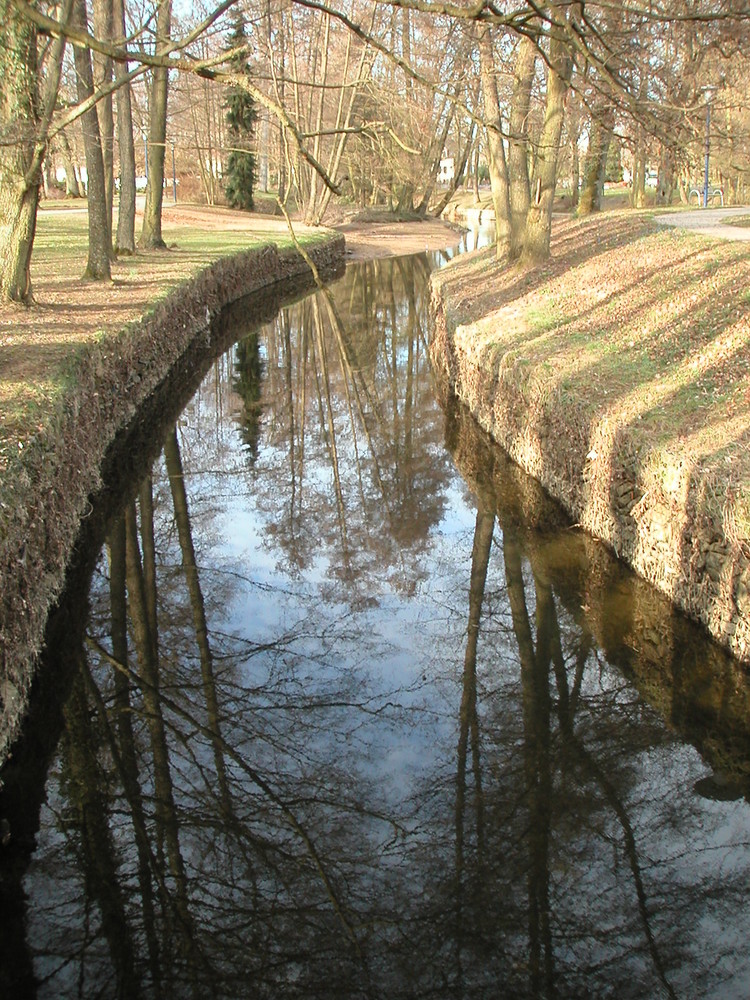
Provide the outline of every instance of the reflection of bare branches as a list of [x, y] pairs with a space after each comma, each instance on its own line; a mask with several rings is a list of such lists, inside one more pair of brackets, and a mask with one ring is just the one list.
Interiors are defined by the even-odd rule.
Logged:
[[182, 555], [182, 562], [188, 588], [197, 646], [199, 650], [202, 678], [210, 729], [217, 735], [213, 741], [214, 757], [223, 810], [229, 815], [231, 811], [231, 803], [224, 762], [219, 743], [220, 732], [219, 709], [203, 596], [196, 561], [177, 432], [176, 428], [166, 437], [164, 453], [172, 494], [175, 516]]
[[474, 775], [477, 819], [477, 848], [480, 856], [483, 850], [483, 813], [482, 786], [479, 747], [479, 728], [477, 706], [477, 647], [479, 635], [481, 612], [495, 521], [494, 514], [478, 509], [477, 513], [472, 554], [467, 639], [464, 663], [457, 762], [458, 768], [456, 807], [456, 835], [457, 871], [459, 878], [463, 867], [464, 841], [464, 812], [467, 747], [471, 735], [472, 767]]
[[[144, 915], [144, 920], [151, 973], [156, 991], [159, 996], [161, 979], [158, 937], [156, 933], [150, 867], [151, 853], [146, 828], [138, 771], [131, 712], [130, 683], [126, 673], [115, 670], [114, 675], [116, 721], [119, 738], [119, 750], [110, 729], [107, 717], [100, 704], [100, 716], [109, 740], [111, 751], [120, 772], [124, 790], [132, 812], [138, 858], [138, 877]], [[110, 598], [112, 647], [114, 659], [124, 664], [128, 663], [126, 579], [126, 532], [124, 518], [119, 518], [111, 532], [109, 544], [110, 566]], [[97, 687], [91, 682], [88, 687], [101, 700]]]
[[563, 713], [563, 703], [569, 702], [565, 672], [556, 670], [558, 689], [560, 693], [560, 717], [561, 729], [568, 747], [574, 754], [576, 758], [601, 787], [606, 799], [616, 816], [623, 832], [625, 854], [632, 874], [638, 902], [638, 909], [649, 952], [659, 979], [670, 998], [677, 996], [667, 977], [656, 939], [651, 927], [648, 902], [640, 866], [634, 830], [626, 809], [615, 786], [598, 763], [575, 734], [572, 715]]
[[66, 758], [68, 769], [69, 793], [77, 813], [77, 824], [80, 835], [86, 887], [98, 904], [102, 919], [102, 930], [107, 941], [115, 970], [118, 996], [134, 996], [136, 992], [133, 943], [128, 924], [120, 885], [116, 875], [117, 869], [111, 832], [105, 810], [106, 799], [102, 791], [102, 780], [95, 743], [95, 736], [92, 732], [81, 666], [65, 709], [66, 721]]
[[326, 442], [331, 459], [342, 541], [345, 551], [347, 546], [347, 539], [345, 506], [341, 483], [333, 408], [331, 398], [331, 387], [328, 368], [328, 359], [320, 311], [319, 296], [314, 296], [313, 301], [314, 329], [320, 370], [316, 370], [316, 380], [318, 387], [319, 403], [322, 414], [323, 408], [320, 384], [322, 379], [325, 402], [325, 420], [328, 432]]
[[[157, 813], [164, 834], [171, 873], [175, 880], [180, 933], [183, 937], [186, 954], [194, 957], [196, 953], [193, 939], [192, 918], [188, 908], [186, 872], [180, 848], [168, 753], [156, 663], [155, 640], [149, 627], [144, 583], [137, 538], [135, 505], [130, 503], [125, 512], [126, 536], [126, 564], [127, 584], [135, 641], [142, 680], [139, 686], [143, 694], [154, 765]], [[136, 677], [127, 666], [122, 665], [130, 677]]]
[[139, 676], [124, 664], [119, 664], [94, 640], [89, 638], [89, 643], [117, 669], [125, 672], [144, 694], [144, 701], [150, 688], [152, 698], [158, 696], [159, 702], [176, 716], [188, 723], [193, 731], [218, 742], [224, 754], [235, 763], [279, 810], [304, 845], [324, 886], [330, 902], [357, 954], [361, 959], [361, 952], [356, 932], [346, 913], [313, 838], [292, 808], [261, 774], [242, 755], [220, 735], [216, 734], [183, 706], [162, 692], [153, 689], [152, 683], [143, 676]]

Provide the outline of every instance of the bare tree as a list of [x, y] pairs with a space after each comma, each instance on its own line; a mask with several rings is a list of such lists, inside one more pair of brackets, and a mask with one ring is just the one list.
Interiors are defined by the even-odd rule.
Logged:
[[[119, 177], [118, 222], [115, 243], [116, 252], [121, 255], [132, 255], [135, 251], [135, 230], [136, 184], [135, 157], [131, 95], [127, 61], [116, 61], [114, 65], [114, 74], [118, 84], [116, 92], [117, 122], [117, 135], [119, 151]], [[124, 46], [126, 32], [124, 0], [112, 0], [113, 30], [113, 41], [120, 46]]]
[[[139, 242], [143, 248], [161, 248], [166, 246], [162, 236], [162, 215], [169, 79], [169, 72], [166, 66], [157, 65], [153, 68], [149, 96], [149, 115], [147, 155], [148, 163], [148, 180], [142, 227]], [[169, 51], [171, 34], [172, 0], [159, 0], [154, 43], [154, 51], [157, 56]]]
[[[112, 243], [107, 210], [105, 170], [99, 123], [96, 107], [91, 101], [95, 93], [90, 50], [76, 45], [74, 51], [78, 96], [80, 102], [88, 107], [81, 116], [86, 158], [88, 209], [88, 261], [84, 276], [97, 280], [109, 280], [111, 276], [110, 260]], [[74, 0], [73, 25], [84, 29], [87, 21], [85, 0]]]

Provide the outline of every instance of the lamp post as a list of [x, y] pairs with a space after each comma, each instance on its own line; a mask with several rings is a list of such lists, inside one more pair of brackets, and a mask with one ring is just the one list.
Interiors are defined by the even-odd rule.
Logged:
[[171, 142], [172, 170], [173, 200], [176, 205], [177, 202], [176, 172], [175, 165], [175, 143], [173, 139]]
[[711, 102], [716, 91], [716, 86], [707, 86], [701, 89], [706, 99], [706, 120], [705, 145], [704, 195], [703, 206], [706, 209], [708, 205], [709, 189], [709, 170], [710, 136]]

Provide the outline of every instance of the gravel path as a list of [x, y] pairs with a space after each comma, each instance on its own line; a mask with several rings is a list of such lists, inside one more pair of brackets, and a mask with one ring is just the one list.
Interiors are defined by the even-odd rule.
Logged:
[[687, 229], [693, 232], [718, 238], [741, 241], [750, 240], [750, 227], [744, 227], [728, 224], [725, 220], [734, 217], [750, 216], [750, 207], [739, 207], [710, 209], [698, 209], [656, 216], [656, 220], [659, 224]]

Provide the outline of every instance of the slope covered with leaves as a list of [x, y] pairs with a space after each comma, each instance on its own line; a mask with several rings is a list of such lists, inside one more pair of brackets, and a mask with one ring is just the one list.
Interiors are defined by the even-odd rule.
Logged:
[[648, 217], [621, 213], [580, 221], [560, 221], [556, 227], [552, 259], [540, 269], [521, 272], [487, 252], [457, 263], [434, 279], [445, 340], [437, 347], [459, 393], [517, 461], [562, 500], [580, 524], [602, 539], [744, 659], [750, 659], [750, 258], [747, 244], [721, 241], [656, 226]]

